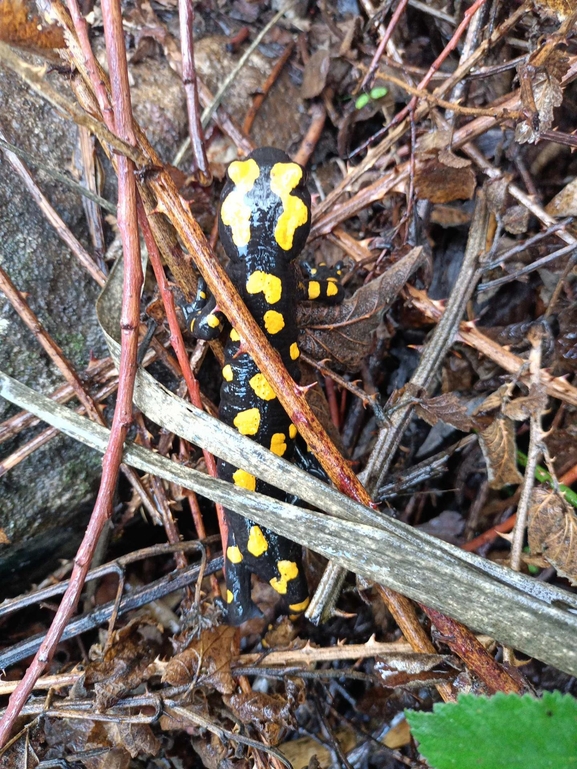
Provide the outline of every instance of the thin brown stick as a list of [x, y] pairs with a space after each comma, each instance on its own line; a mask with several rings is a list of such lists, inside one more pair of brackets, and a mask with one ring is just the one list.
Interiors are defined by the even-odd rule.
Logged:
[[[59, 639], [77, 604], [94, 551], [105, 524], [112, 512], [112, 505], [126, 434], [132, 420], [132, 399], [138, 343], [139, 309], [142, 274], [136, 215], [136, 193], [133, 162], [121, 154], [118, 159], [119, 185], [118, 223], [123, 245], [125, 263], [121, 328], [122, 345], [119, 372], [119, 387], [109, 444], [103, 459], [103, 472], [100, 488], [88, 526], [76, 556], [70, 582], [46, 636], [22, 680], [11, 696], [3, 718], [0, 722], [0, 746], [4, 745], [9, 736], [15, 720], [39, 677], [52, 657]], [[136, 142], [132, 128], [128, 78], [120, 5], [114, 0], [103, 0], [102, 7], [111, 83], [116, 108], [114, 128], [124, 144], [132, 145]]]
[[287, 44], [281, 55], [275, 63], [270, 73], [261, 87], [261, 91], [253, 97], [252, 103], [245, 117], [242, 128], [245, 134], [249, 135], [255, 118], [266, 97], [278, 79], [285, 65], [288, 61], [294, 48], [295, 43], [294, 40]]
[[179, 12], [182, 64], [182, 74], [187, 106], [189, 134], [192, 153], [193, 168], [198, 174], [199, 182], [203, 185], [209, 185], [212, 178], [204, 146], [204, 135], [201, 122], [194, 54], [193, 25], [194, 19], [194, 6], [192, 0], [179, 0]]
[[320, 139], [325, 124], [327, 112], [324, 104], [316, 103], [311, 108], [311, 123], [293, 159], [303, 166], [307, 165]]
[[[70, 230], [40, 190], [30, 172], [23, 162], [11, 151], [3, 149], [5, 156], [25, 185], [28, 191], [58, 235], [69, 248], [85, 270], [89, 273], [98, 285], [103, 286], [105, 282], [105, 275], [96, 264], [94, 260], [82, 245], [74, 236]], [[0, 128], [0, 139], [7, 140]]]
[[381, 57], [384, 52], [386, 46], [408, 4], [408, 0], [400, 0], [383, 35], [376, 50], [370, 65], [357, 91], [361, 91], [369, 87], [372, 82]]

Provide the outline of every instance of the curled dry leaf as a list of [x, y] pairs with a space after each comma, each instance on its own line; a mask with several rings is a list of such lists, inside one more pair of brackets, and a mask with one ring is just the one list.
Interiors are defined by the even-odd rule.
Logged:
[[528, 523], [528, 540], [531, 553], [535, 555], [542, 553], [545, 559], [557, 570], [558, 574], [568, 579], [572, 585], [577, 585], [577, 516], [573, 507], [559, 493], [544, 487], [538, 487], [533, 490]]
[[270, 695], [258, 692], [240, 692], [224, 698], [227, 705], [238, 719], [246, 724], [252, 724], [257, 727], [269, 745], [277, 745], [284, 736], [287, 729], [295, 727], [294, 714], [297, 705], [296, 696], [297, 690], [301, 688], [296, 682], [287, 680], [287, 698], [277, 694]]
[[155, 624], [136, 621], [115, 633], [113, 641], [102, 658], [88, 664], [84, 679], [85, 686], [94, 685], [96, 696], [96, 709], [101, 712], [111, 707], [123, 696], [146, 681], [153, 672], [147, 670], [160, 650], [161, 634]]
[[551, 216], [566, 217], [577, 215], [577, 177], [570, 182], [549, 202], [545, 208], [546, 212]]
[[489, 426], [479, 433], [479, 441], [486, 462], [489, 487], [495, 489], [500, 489], [507, 484], [518, 484], [522, 482], [522, 476], [517, 468], [515, 438], [513, 421], [507, 417], [499, 415]]
[[431, 425], [435, 425], [439, 420], [456, 428], [464, 432], [469, 432], [473, 426], [473, 421], [467, 412], [466, 405], [462, 403], [455, 393], [447, 393], [442, 395], [421, 400], [415, 407], [416, 414]]
[[527, 232], [529, 221], [529, 210], [524, 206], [518, 205], [509, 207], [505, 212], [502, 218], [502, 222], [504, 227], [509, 233], [518, 235]]
[[301, 97], [304, 99], [311, 99], [319, 96], [325, 87], [330, 67], [330, 55], [328, 50], [321, 49], [314, 52], [307, 62], [305, 66], [303, 77], [303, 82], [301, 88]]
[[525, 112], [530, 116], [516, 126], [515, 138], [518, 143], [534, 143], [539, 140], [540, 131], [549, 130], [553, 122], [553, 109], [561, 105], [563, 97], [560, 81], [554, 73], [554, 67], [535, 67], [529, 64], [519, 68], [519, 74], [521, 85], [521, 98]]
[[168, 662], [163, 677], [163, 681], [175, 686], [191, 684], [213, 688], [223, 694], [231, 694], [236, 687], [230, 671], [231, 661], [236, 654], [238, 647], [238, 629], [224, 625], [216, 628], [203, 631], [200, 638], [193, 640], [189, 647], [181, 653], [176, 655]]
[[415, 187], [419, 198], [427, 199], [433, 203], [447, 203], [455, 200], [472, 199], [476, 185], [476, 178], [471, 166], [471, 161], [456, 156], [449, 150], [445, 148], [440, 150], [436, 155], [425, 154], [418, 156], [415, 172]]
[[371, 350], [374, 334], [384, 314], [414, 271], [423, 263], [423, 248], [418, 247], [413, 249], [379, 277], [357, 290], [351, 298], [345, 300], [341, 305], [321, 307], [313, 303], [303, 302], [298, 306], [298, 325], [302, 329], [299, 340], [299, 346], [305, 352], [318, 359], [330, 358], [347, 371], [357, 371], [360, 367], [363, 359]]

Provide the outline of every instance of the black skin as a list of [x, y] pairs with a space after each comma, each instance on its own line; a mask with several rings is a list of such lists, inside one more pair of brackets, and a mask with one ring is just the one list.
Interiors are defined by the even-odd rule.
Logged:
[[[272, 148], [260, 148], [245, 159], [256, 161], [259, 175], [241, 200], [250, 208], [250, 237], [248, 243], [239, 247], [234, 241], [233, 227], [226, 225], [219, 214], [219, 236], [230, 262], [227, 271], [245, 304], [272, 344], [278, 351], [286, 368], [296, 382], [300, 381], [297, 341], [296, 306], [298, 297], [309, 298], [309, 284], [314, 280], [317, 297], [334, 303], [342, 300], [343, 292], [336, 280], [341, 271], [341, 264], [334, 269], [321, 265], [317, 268], [306, 267], [307, 275], [304, 279], [295, 261], [306, 243], [310, 227], [310, 196], [303, 171], [301, 181], [290, 190], [290, 195], [300, 199], [306, 207], [306, 221], [295, 228], [291, 248], [282, 248], [274, 235], [278, 221], [284, 210], [283, 200], [271, 188], [271, 169], [277, 165], [293, 163], [283, 151]], [[291, 615], [297, 616], [305, 610], [308, 599], [308, 588], [302, 564], [301, 546], [265, 528], [261, 528], [231, 510], [225, 509], [229, 532], [225, 570], [229, 624], [237, 625], [262, 613], [251, 600], [251, 573], [255, 574], [271, 584], [281, 595]], [[277, 398], [271, 393], [264, 399], [250, 383], [260, 373], [251, 357], [246, 352], [239, 352], [240, 340], [228, 337], [224, 351], [225, 362], [219, 412], [220, 419], [270, 449], [276, 445], [278, 455], [290, 461], [295, 453], [295, 430]], [[195, 302], [184, 309], [192, 333], [198, 338], [213, 339], [221, 333], [226, 321], [201, 280]], [[219, 459], [217, 465], [218, 477], [280, 500], [287, 500], [287, 494], [249, 475], [248, 481], [235, 479], [237, 468]], [[247, 291], [247, 281], [255, 271], [280, 280], [281, 292], [271, 303], [265, 291]], [[259, 414], [257, 429], [244, 430], [234, 421], [240, 413]], [[268, 333], [265, 315], [271, 310], [281, 315], [285, 325]], [[300, 446], [296, 456], [299, 463], [319, 471], [317, 461]], [[221, 202], [235, 189], [235, 183], [228, 173]]]

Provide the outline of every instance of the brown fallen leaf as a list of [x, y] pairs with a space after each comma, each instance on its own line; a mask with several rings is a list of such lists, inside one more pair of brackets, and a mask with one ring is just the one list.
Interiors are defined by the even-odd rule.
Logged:
[[399, 654], [395, 659], [376, 658], [374, 668], [381, 679], [383, 685], [389, 688], [403, 687], [409, 689], [432, 685], [453, 679], [457, 674], [456, 670], [451, 671], [435, 669], [440, 667], [447, 663], [451, 664], [451, 659], [448, 655], [422, 654], [409, 654], [403, 655]]
[[328, 75], [330, 68], [330, 55], [328, 49], [320, 49], [313, 53], [305, 65], [303, 76], [303, 81], [301, 87], [301, 97], [304, 99], [312, 99], [321, 94], [326, 84]]
[[467, 412], [466, 405], [458, 397], [455, 393], [447, 393], [442, 395], [430, 398], [422, 399], [416, 404], [415, 408], [416, 414], [431, 425], [435, 425], [439, 420], [454, 427], [459, 430], [465, 432], [469, 432], [473, 426], [473, 421]]
[[102, 658], [88, 664], [84, 678], [84, 686], [94, 685], [96, 696], [96, 710], [100, 712], [106, 710], [116, 703], [118, 699], [147, 680], [153, 672], [146, 671], [158, 653], [162, 638], [157, 626], [150, 622], [136, 620], [120, 630], [115, 632], [113, 641]]
[[197, 686], [202, 686], [214, 688], [222, 694], [231, 694], [235, 689], [235, 683], [230, 672], [231, 661], [238, 648], [238, 629], [223, 625], [216, 628], [204, 630], [199, 638], [193, 640], [187, 649], [173, 657], [167, 664], [162, 680], [174, 686], [179, 686], [193, 683]]
[[379, 277], [357, 290], [351, 298], [347, 299], [340, 305], [323, 307], [311, 302], [301, 302], [297, 309], [298, 324], [301, 329], [298, 346], [305, 352], [317, 359], [330, 358], [346, 371], [358, 371], [365, 356], [370, 352], [373, 342], [373, 336], [383, 316], [411, 275], [424, 262], [424, 253], [421, 246], [413, 249]]
[[552, 126], [554, 109], [562, 104], [563, 94], [560, 81], [552, 71], [545, 66], [536, 67], [531, 64], [524, 64], [519, 67], [519, 77], [521, 85], [521, 98], [525, 113], [528, 114], [528, 118], [518, 123], [515, 132], [515, 140], [519, 143], [535, 143], [539, 138], [541, 131], [549, 130]]
[[538, 487], [533, 490], [529, 512], [528, 527], [528, 541], [530, 550], [533, 555], [542, 554], [545, 559], [557, 570], [558, 574], [568, 579], [572, 585], [577, 585], [577, 516], [574, 508], [566, 500], [563, 496], [551, 489], [544, 487]]
[[285, 683], [286, 689], [286, 698], [279, 694], [267, 694], [259, 692], [239, 692], [223, 698], [226, 704], [237, 718], [244, 723], [256, 726], [269, 745], [277, 745], [286, 734], [286, 730], [295, 728], [294, 714], [297, 706], [304, 700], [304, 688], [302, 682], [298, 679], [287, 679]]
[[418, 155], [415, 171], [415, 188], [419, 198], [426, 199], [433, 203], [447, 203], [455, 200], [472, 199], [476, 185], [476, 177], [469, 160], [456, 156], [446, 148], [433, 155], [429, 153]]
[[577, 177], [566, 185], [547, 205], [545, 209], [549, 215], [559, 217], [567, 217], [577, 215]]
[[516, 460], [516, 451], [514, 425], [513, 420], [499, 414], [490, 425], [478, 434], [479, 441], [486, 463], [489, 486], [493, 489], [500, 489], [507, 484], [518, 484], [522, 482], [523, 478], [517, 467]]

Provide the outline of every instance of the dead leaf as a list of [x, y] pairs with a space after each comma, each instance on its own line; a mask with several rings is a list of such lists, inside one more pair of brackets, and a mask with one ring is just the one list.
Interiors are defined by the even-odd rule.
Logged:
[[524, 206], [519, 205], [509, 207], [505, 212], [502, 218], [503, 227], [510, 233], [516, 235], [525, 233], [527, 231], [529, 222], [529, 210]]
[[516, 450], [514, 424], [511, 419], [500, 415], [486, 428], [478, 434], [479, 441], [486, 463], [489, 486], [493, 489], [500, 489], [507, 484], [518, 484], [522, 482], [523, 478], [517, 467], [516, 460]]
[[516, 398], [512, 400], [504, 402], [502, 406], [502, 413], [506, 416], [515, 421], [524, 421], [529, 418], [543, 413], [547, 404], [547, 395], [544, 387], [540, 386], [532, 385], [531, 390], [528, 396]]
[[383, 740], [383, 744], [392, 750], [400, 748], [411, 743], [411, 734], [409, 725], [405, 718], [390, 729], [386, 734]]
[[455, 155], [446, 148], [441, 150], [434, 156], [429, 154], [417, 156], [417, 160], [415, 172], [415, 188], [419, 198], [426, 199], [434, 203], [447, 203], [455, 200], [472, 199], [476, 185], [476, 176], [471, 167], [471, 162]]
[[109, 708], [117, 702], [119, 698], [145, 682], [151, 673], [147, 673], [147, 669], [156, 656], [160, 648], [161, 635], [156, 625], [138, 620], [115, 633], [113, 642], [106, 652], [103, 658], [88, 664], [84, 678], [85, 686], [94, 685], [96, 696], [96, 710], [101, 712]]
[[330, 358], [347, 371], [358, 371], [365, 356], [370, 352], [373, 342], [373, 336], [384, 314], [414, 271], [420, 267], [424, 260], [424, 253], [422, 247], [416, 247], [409, 252], [378, 278], [357, 290], [353, 296], [337, 306], [322, 306], [309, 302], [300, 303], [297, 309], [298, 325], [302, 329], [299, 339], [299, 347], [305, 352], [317, 359]]
[[528, 540], [531, 553], [536, 555], [542, 553], [545, 559], [557, 570], [558, 574], [568, 579], [573, 586], [577, 585], [577, 516], [575, 510], [563, 496], [551, 489], [544, 487], [538, 487], [533, 490], [528, 523]]
[[10, 540], [6, 534], [4, 530], [5, 529], [0, 528], [0, 544], [4, 544], [8, 545], [10, 544]]
[[[323, 768], [331, 765], [331, 755], [328, 749], [310, 736], [279, 744], [278, 748], [296, 769], [305, 768], [311, 766], [311, 760], [315, 757]], [[352, 750], [355, 746], [357, 741], [355, 732], [351, 729], [339, 729], [334, 732], [334, 737], [337, 741], [345, 754]]]
[[570, 182], [549, 202], [545, 208], [546, 212], [552, 216], [562, 217], [577, 216], [577, 177]]
[[574, 0], [535, 0], [535, 5], [537, 9], [542, 16], [555, 18], [560, 21], [562, 21], [569, 17], [569, 15], [575, 11]]
[[204, 630], [199, 638], [192, 641], [189, 647], [169, 661], [163, 676], [163, 681], [175, 686], [193, 683], [197, 686], [202, 686], [214, 688], [222, 694], [231, 694], [235, 689], [235, 683], [230, 673], [231, 659], [237, 654], [238, 644], [238, 629], [223, 625], [216, 628]]
[[431, 222], [435, 223], [444, 228], [456, 227], [465, 225], [470, 223], [471, 219], [471, 213], [456, 207], [440, 205], [433, 206], [431, 214]]
[[[257, 727], [268, 745], [277, 745], [285, 735], [287, 729], [294, 729], [296, 724], [294, 717], [294, 700], [290, 697], [285, 698], [279, 694], [267, 694], [259, 692], [241, 692], [223, 698], [226, 704], [237, 718], [245, 724], [252, 724]], [[289, 689], [289, 682], [287, 678], [287, 693]], [[294, 681], [290, 681], [291, 686], [294, 686]]]
[[535, 143], [539, 138], [540, 132], [551, 128], [553, 121], [553, 108], [560, 106], [563, 100], [563, 93], [559, 79], [545, 67], [535, 67], [530, 64], [519, 67], [519, 76], [521, 84], [521, 98], [525, 112], [530, 116], [516, 126], [515, 139], [518, 143]]
[[304, 99], [312, 99], [321, 94], [326, 84], [327, 78], [330, 68], [330, 55], [328, 50], [321, 49], [314, 52], [305, 65], [301, 90], [301, 97]]
[[466, 405], [462, 403], [455, 393], [448, 393], [436, 397], [424, 399], [415, 405], [416, 414], [431, 425], [435, 425], [440, 420], [445, 423], [451, 425], [457, 429], [464, 432], [469, 432], [473, 426], [473, 422], [470, 416], [467, 414]]

